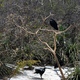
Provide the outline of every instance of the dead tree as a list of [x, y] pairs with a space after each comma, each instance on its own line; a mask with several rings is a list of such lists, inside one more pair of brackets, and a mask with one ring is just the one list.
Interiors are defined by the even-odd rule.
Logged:
[[[40, 42], [46, 45], [46, 48], [44, 48], [52, 52], [52, 54], [53, 54], [59, 68], [60, 72], [62, 76], [62, 79], [65, 80], [66, 80], [62, 70], [60, 64], [56, 55], [56, 47], [57, 49], [56, 45], [57, 47], [56, 43], [57, 37], [56, 39], [57, 35], [58, 35], [63, 33], [70, 29], [72, 25], [69, 26], [66, 30], [62, 31], [55, 30], [43, 29], [40, 28], [34, 33], [30, 31], [29, 32], [26, 28], [25, 29], [23, 25], [23, 27], [18, 25], [14, 20], [13, 20], [16, 26], [21, 29], [25, 31], [26, 33], [27, 35], [27, 33], [30, 34], [36, 35]], [[54, 44], [54, 49], [51, 48], [47, 42], [41, 40], [39, 36], [38, 35], [39, 31], [44, 31], [53, 32], [54, 34], [53, 38], [54, 36], [54, 43], [53, 46]], [[44, 18], [42, 17], [44, 24], [46, 19], [47, 20], [50, 16], [53, 16], [53, 14], [50, 14], [50, 15]], [[21, 19], [22, 24], [24, 24], [23, 19], [22, 21], [22, 16]], [[62, 22], [60, 21], [62, 20], [58, 21], [58, 23]]]
[[[37, 35], [40, 30], [43, 31], [50, 31], [54, 33], [54, 37], [53, 35], [54, 39], [54, 43], [53, 46], [54, 44], [54, 49], [51, 48], [47, 42], [42, 41], [39, 37], [40, 36], [37, 36], [40, 41], [48, 47], [44, 49], [47, 49], [53, 53], [51, 54], [53, 54], [59, 68], [60, 72], [62, 76], [62, 79], [65, 80], [66, 80], [62, 70], [60, 64], [56, 55], [56, 50], [57, 46], [56, 48], [56, 42], [57, 38], [56, 37], [57, 35], [65, 32], [72, 27], [70, 25], [66, 30], [62, 31], [52, 30], [43, 29], [39, 29], [36, 33]], [[54, 14], [51, 14], [45, 18], [42, 17], [44, 24], [45, 22], [45, 20], [49, 18], [49, 17], [53, 15]], [[62, 20], [58, 21], [61, 22], [61, 21]]]

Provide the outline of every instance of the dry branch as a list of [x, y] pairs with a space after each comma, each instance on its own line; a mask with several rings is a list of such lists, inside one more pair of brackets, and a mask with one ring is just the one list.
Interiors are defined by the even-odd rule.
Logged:
[[54, 15], [55, 14], [50, 13], [50, 15], [44, 18], [43, 17], [42, 15], [41, 17], [42, 19], [44, 23], [45, 23], [45, 22], [49, 17]]
[[[36, 35], [40, 42], [46, 45], [46, 48], [44, 49], [47, 49], [53, 53], [51, 54], [53, 54], [58, 66], [62, 76], [63, 80], [66, 80], [63, 73], [60, 65], [58, 59], [56, 55], [56, 37], [57, 35], [65, 32], [70, 29], [72, 25], [70, 26], [66, 29], [64, 31], [54, 30], [43, 29], [39, 28], [35, 33], [32, 32], [27, 30], [27, 28], [24, 28], [24, 25], [20, 26], [14, 21], [16, 26], [19, 28], [25, 30], [23, 31], [27, 31], [25, 32], [31, 34]], [[41, 40], [39, 36], [38, 35], [39, 31], [44, 31], [53, 32], [54, 34], [54, 49], [51, 48], [47, 42]], [[53, 14], [50, 14], [50, 15], [44, 18], [41, 16], [44, 23], [50, 16], [53, 16]], [[22, 24], [24, 24], [24, 22], [25, 21], [21, 20]], [[22, 19], [22, 17], [19, 18]]]
[[25, 28], [21, 26], [20, 26], [14, 21], [16, 26], [21, 29], [25, 31], [27, 33], [32, 34], [36, 34], [32, 32], [27, 30], [27, 28]]
[[[48, 31], [56, 33], [54, 35], [54, 49], [53, 49], [49, 46], [47, 42], [42, 41], [38, 36], [38, 38], [41, 42], [47, 46], [47, 48], [45, 48], [52, 52], [54, 56], [58, 66], [63, 79], [64, 80], [66, 80], [62, 70], [57, 57], [56, 54], [56, 37], [57, 35], [65, 32], [70, 29], [72, 25], [71, 24], [68, 28], [63, 31], [53, 30], [41, 29], [39, 30], [44, 31]], [[46, 18], [42, 18], [43, 20], [43, 22], [45, 22], [47, 18], [48, 19], [51, 15], [47, 16]], [[38, 30], [38, 32], [39, 32], [39, 31]]]

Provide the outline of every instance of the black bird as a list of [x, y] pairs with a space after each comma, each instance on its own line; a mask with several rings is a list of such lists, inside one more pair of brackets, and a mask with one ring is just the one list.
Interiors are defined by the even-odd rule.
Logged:
[[46, 68], [45, 67], [43, 68], [35, 69], [35, 73], [40, 74], [41, 79], [43, 74], [44, 73]]
[[50, 25], [56, 30], [58, 30], [57, 22], [53, 19], [50, 20]]

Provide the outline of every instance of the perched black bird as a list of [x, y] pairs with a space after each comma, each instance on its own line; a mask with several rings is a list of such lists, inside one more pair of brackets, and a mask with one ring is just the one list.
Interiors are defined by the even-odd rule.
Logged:
[[57, 22], [53, 19], [50, 20], [50, 25], [56, 30], [58, 30]]
[[43, 68], [35, 69], [35, 73], [40, 74], [41, 79], [43, 74], [44, 73], [46, 68], [45, 67]]

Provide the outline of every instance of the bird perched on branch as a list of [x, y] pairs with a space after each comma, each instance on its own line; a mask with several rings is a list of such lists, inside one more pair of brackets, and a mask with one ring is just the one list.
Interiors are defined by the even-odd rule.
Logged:
[[34, 73], [40, 74], [41, 79], [43, 74], [44, 73], [46, 68], [45, 67], [43, 68], [35, 69], [35, 72]]
[[53, 19], [50, 20], [50, 25], [56, 30], [58, 30], [57, 22]]

